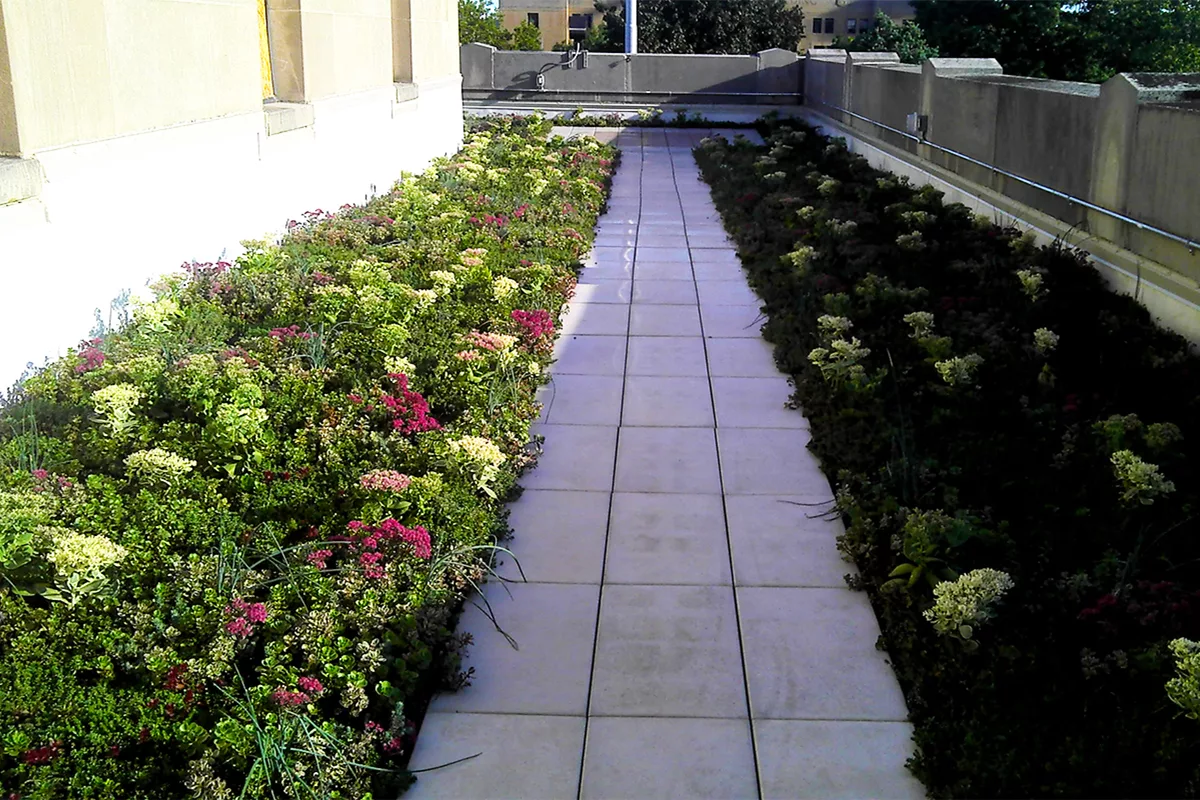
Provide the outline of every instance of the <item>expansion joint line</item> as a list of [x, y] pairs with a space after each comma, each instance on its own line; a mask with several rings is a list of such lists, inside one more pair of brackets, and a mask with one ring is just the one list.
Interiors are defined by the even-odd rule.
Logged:
[[[753, 758], [756, 787], [759, 799], [763, 798], [756, 733], [751, 708], [745, 648], [742, 626], [732, 544], [729, 534], [729, 517], [726, 498], [719, 440], [717, 433], [716, 403], [704, 325], [704, 319], [700, 302], [700, 292], [688, 234], [687, 214], [683, 209], [682, 195], [679, 189], [678, 176], [669, 144], [668, 155], [671, 161], [673, 181], [683, 217], [685, 242], [688, 249], [688, 262], [692, 272], [693, 287], [696, 292], [701, 341], [705, 356], [706, 372], [714, 418], [713, 436], [721, 498], [722, 511], [730, 570], [730, 585], [734, 604], [735, 618], [748, 724]], [[700, 178], [697, 164], [696, 178]], [[691, 158], [691, 147], [687, 151]]]
[[[603, 602], [607, 565], [607, 557], [611, 532], [611, 520], [616, 488], [617, 462], [619, 455], [629, 356], [629, 340], [631, 329], [633, 297], [633, 283], [636, 260], [636, 249], [640, 229], [642, 209], [642, 185], [645, 159], [643, 133], [638, 130], [638, 176], [637, 180], [638, 198], [638, 208], [633, 237], [633, 257], [630, 270], [630, 298], [625, 335], [625, 350], [621, 377], [622, 383], [620, 405], [613, 458], [612, 477], [610, 485], [608, 509], [605, 525], [605, 531], [593, 642], [585, 716], [584, 736], [580, 756], [580, 766], [576, 800], [581, 800], [591, 719], [594, 682], [598, 645], [600, 618]], [[624, 128], [618, 134], [618, 143], [621, 133], [627, 133], [631, 128]], [[614, 176], [614, 183], [621, 169], [620, 165]]]

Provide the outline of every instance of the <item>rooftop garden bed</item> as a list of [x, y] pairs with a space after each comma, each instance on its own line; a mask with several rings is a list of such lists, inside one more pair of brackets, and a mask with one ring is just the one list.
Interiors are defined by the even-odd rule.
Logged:
[[236, 263], [190, 264], [156, 284], [154, 300], [134, 305], [130, 319], [23, 381], [0, 410], [0, 793], [4, 798], [394, 798], [412, 779], [404, 769], [423, 704], [433, 689], [462, 682], [453, 620], [470, 588], [486, 577], [492, 551], [507, 529], [502, 502], [533, 458], [525, 449], [556, 327], [604, 200], [616, 153], [592, 140], [546, 140], [550, 124], [494, 120], [476, 125], [463, 150], [364, 205], [305, 214], [278, 244], [255, 243]]
[[1061, 246], [1037, 247], [1031, 238], [878, 169], [800, 123], [774, 122], [765, 147], [706, 139], [696, 156], [769, 317], [764, 329], [811, 425], [813, 449], [836, 487], [837, 507], [848, 526], [840, 545], [860, 569], [850, 582], [869, 591], [915, 726], [918, 752], [910, 766], [934, 797], [1074, 796], [1078, 797], [1193, 796], [1200, 787], [1200, 539], [1200, 363], [1184, 340], [1157, 327], [1138, 303], [1108, 291], [1082, 254]]

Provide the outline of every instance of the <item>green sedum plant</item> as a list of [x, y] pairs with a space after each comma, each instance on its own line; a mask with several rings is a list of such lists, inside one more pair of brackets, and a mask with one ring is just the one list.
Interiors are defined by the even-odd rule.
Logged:
[[0, 409], [0, 794], [42, 800], [62, 798], [395, 798], [414, 779], [405, 769], [419, 718], [431, 693], [470, 681], [458, 666], [467, 640], [453, 631], [466, 594], [489, 577], [507, 527], [503, 503], [534, 458], [525, 448], [556, 331], [605, 197], [617, 154], [594, 140], [552, 138], [544, 121], [496, 119], [474, 125], [461, 150], [364, 205], [306, 212], [278, 242], [250, 242], [236, 262], [192, 263], [158, 281], [125, 321], [24, 380]]

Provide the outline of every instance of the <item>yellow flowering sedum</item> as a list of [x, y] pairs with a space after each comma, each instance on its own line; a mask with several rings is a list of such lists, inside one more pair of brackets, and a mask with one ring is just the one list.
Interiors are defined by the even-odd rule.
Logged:
[[1200, 643], [1180, 637], [1170, 642], [1170, 648], [1175, 660], [1176, 676], [1167, 682], [1165, 688], [1169, 699], [1183, 709], [1186, 716], [1194, 720], [1200, 720]]
[[438, 296], [448, 296], [458, 281], [452, 272], [444, 270], [435, 270], [430, 272], [430, 278], [434, 285], [434, 290]]
[[409, 378], [411, 384], [416, 372], [416, 367], [411, 361], [403, 357], [397, 356], [390, 356], [385, 359], [385, 365], [387, 373], [400, 374], [404, 374]]
[[131, 453], [125, 460], [130, 476], [148, 482], [158, 482], [169, 484], [174, 480], [192, 471], [197, 463], [160, 447]]
[[93, 408], [115, 437], [127, 433], [134, 423], [135, 409], [145, 396], [136, 386], [126, 383], [105, 386], [92, 394]]
[[63, 528], [49, 528], [44, 531], [49, 537], [52, 545], [47, 557], [59, 575], [66, 577], [78, 575], [87, 576], [98, 576], [106, 569], [121, 562], [127, 554], [126, 550], [106, 537], [98, 535], [87, 535]]
[[495, 279], [492, 286], [493, 296], [496, 301], [502, 301], [508, 297], [519, 288], [519, 284], [514, 280], [504, 276], [500, 276]]
[[970, 639], [976, 626], [994, 617], [993, 605], [1015, 584], [1008, 574], [991, 568], [981, 568], [963, 574], [955, 580], [939, 583], [934, 589], [935, 603], [923, 615], [934, 627], [938, 633]]
[[1128, 450], [1114, 452], [1111, 458], [1115, 476], [1120, 484], [1122, 490], [1121, 501], [1127, 504], [1150, 505], [1158, 497], [1175, 491], [1175, 484], [1163, 477], [1158, 466], [1147, 462]]
[[163, 297], [149, 303], [145, 303], [135, 300], [133, 307], [133, 316], [135, 324], [160, 332], [164, 331], [172, 319], [181, 316], [181, 311], [177, 302], [169, 297]]
[[1024, 269], [1014, 272], [1022, 285], [1022, 289], [1031, 299], [1035, 300], [1049, 292], [1043, 288], [1043, 276], [1031, 269]]
[[497, 445], [485, 437], [470, 436], [448, 442], [450, 451], [459, 461], [462, 468], [473, 476], [479, 488], [490, 496], [495, 496], [490, 487], [499, 475], [499, 468], [507, 458]]

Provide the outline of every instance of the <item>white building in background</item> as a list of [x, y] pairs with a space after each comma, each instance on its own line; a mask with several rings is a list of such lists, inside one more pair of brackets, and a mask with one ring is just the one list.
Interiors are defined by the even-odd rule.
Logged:
[[457, 150], [462, 138], [461, 80], [458, 55], [457, 5], [450, 0], [0, 0], [0, 382], [10, 386], [27, 363], [61, 355], [89, 332], [95, 313], [125, 289], [140, 290], [147, 281], [192, 259], [207, 261], [236, 255], [243, 240], [273, 235], [306, 210], [331, 209], [387, 190], [402, 170], [421, 170], [433, 157]]

